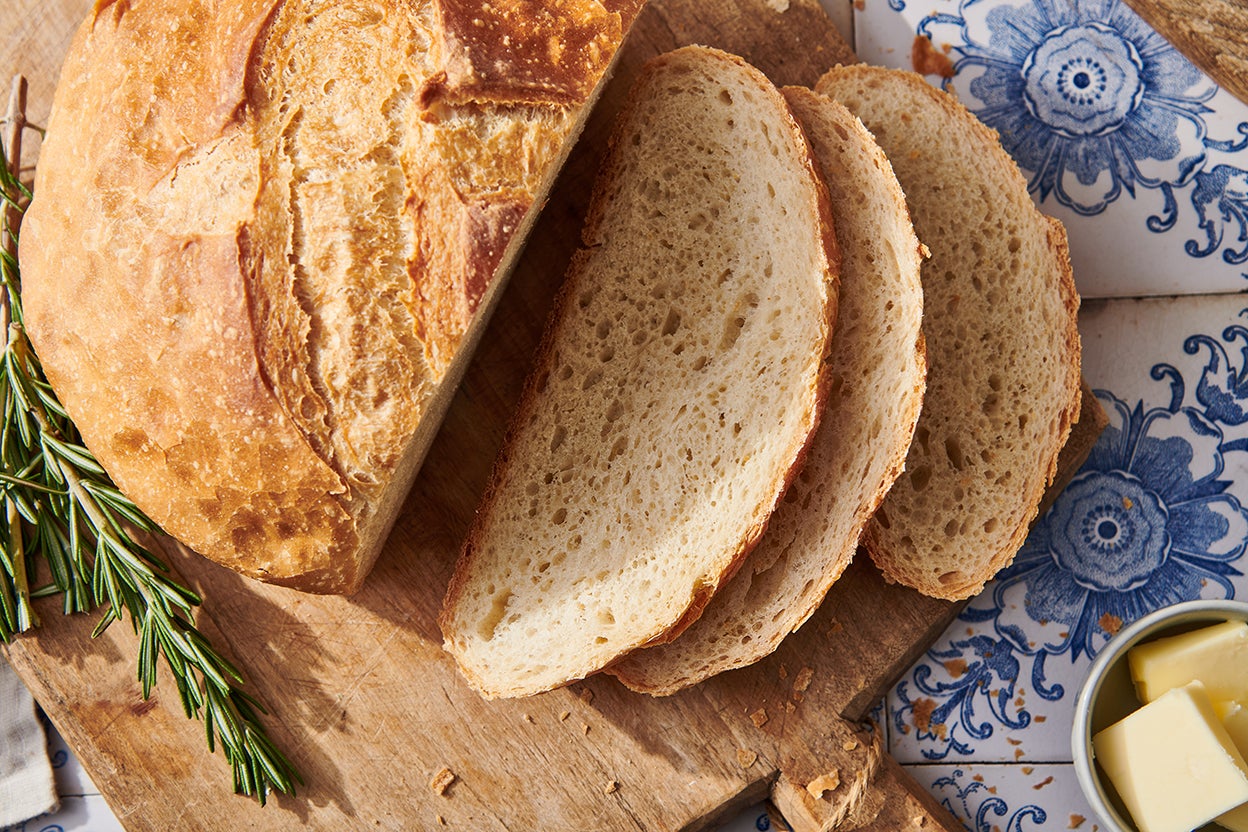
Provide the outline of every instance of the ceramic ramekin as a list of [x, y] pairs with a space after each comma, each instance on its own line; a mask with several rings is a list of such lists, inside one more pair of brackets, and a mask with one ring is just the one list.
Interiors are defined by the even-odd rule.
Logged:
[[1142, 642], [1230, 620], [1248, 620], [1248, 603], [1225, 600], [1201, 600], [1177, 604], [1156, 611], [1123, 628], [1097, 655], [1076, 700], [1072, 737], [1073, 760], [1080, 785], [1091, 807], [1099, 816], [1107, 832], [1138, 832], [1110, 785], [1103, 781], [1100, 770], [1095, 766], [1092, 739], [1094, 734], [1123, 718], [1140, 706], [1134, 692], [1127, 659], [1128, 649]]

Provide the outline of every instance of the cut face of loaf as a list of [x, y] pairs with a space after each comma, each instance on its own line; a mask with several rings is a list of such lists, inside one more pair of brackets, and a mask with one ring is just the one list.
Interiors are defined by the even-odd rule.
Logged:
[[59, 86], [21, 247], [28, 328], [49, 377], [92, 451], [124, 491], [165, 530], [208, 557], [253, 577], [316, 592], [352, 593], [370, 569], [453, 393], [500, 282], [565, 154], [639, 2], [502, 4], [489, 10], [457, 0], [329, 2], [325, 0], [147, 0], [141, 3], [98, 3], [74, 40]]
[[1023, 542], [1080, 406], [1080, 344], [1076, 323], [1078, 300], [1071, 274], [1064, 228], [1035, 209], [1017, 166], [1002, 149], [996, 135], [947, 94], [934, 89], [913, 73], [856, 66], [832, 70], [819, 83], [816, 90], [840, 101], [864, 122], [890, 159], [905, 192], [918, 236], [932, 252], [922, 271], [929, 370], [926, 398], [903, 476], [898, 479], [865, 535], [866, 548], [887, 577], [942, 599], [969, 598], [1012, 559]]
[[925, 373], [921, 326], [923, 302], [919, 273], [921, 254], [901, 190], [885, 156], [859, 121], [840, 105], [801, 87], [782, 91], [808, 137], [829, 190], [842, 265], [838, 317], [829, 359], [830, 391], [824, 413], [802, 469], [769, 522], [768, 529], [736, 575], [712, 598], [701, 618], [673, 642], [636, 651], [609, 670], [633, 690], [666, 696], [724, 670], [748, 665], [770, 654], [813, 613], [854, 555], [862, 529], [901, 470], [921, 406]]
[[781, 95], [757, 70], [722, 52], [692, 46], [655, 59], [641, 74], [615, 127], [577, 254], [556, 306], [526, 390], [448, 591], [442, 621], [445, 643], [468, 679], [488, 697], [537, 693], [588, 675], [641, 645], [669, 640], [690, 623], [760, 535], [815, 429], [826, 380], [822, 372], [835, 310], [834, 246], [824, 192], [815, 175], [807, 146]]

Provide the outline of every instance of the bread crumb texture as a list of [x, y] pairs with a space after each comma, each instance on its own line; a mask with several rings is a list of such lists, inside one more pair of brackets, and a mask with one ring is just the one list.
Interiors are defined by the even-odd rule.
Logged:
[[1079, 302], [1072, 278], [1064, 229], [1034, 207], [1024, 179], [993, 133], [949, 95], [935, 89], [913, 73], [858, 66], [833, 69], [822, 78], [816, 90], [839, 100], [862, 120], [886, 152], [903, 187], [919, 238], [930, 248], [931, 256], [923, 265], [924, 322], [929, 368], [923, 409], [904, 469], [865, 534], [865, 546], [887, 577], [939, 598], [958, 599], [973, 595], [1016, 555], [1056, 468], [1057, 457], [1079, 412], [1080, 343], [1075, 321]]
[[674, 642], [637, 652], [610, 670], [632, 689], [666, 695], [725, 670], [745, 666], [769, 654], [813, 613], [854, 555], [866, 523], [901, 470], [923, 399], [925, 368], [922, 334], [923, 299], [920, 278], [920, 250], [903, 194], [886, 157], [859, 120], [840, 105], [807, 89], [786, 88], [783, 94], [808, 137], [827, 186], [840, 258], [840, 288], [837, 323], [829, 357], [829, 393], [826, 407], [802, 469], [771, 518], [766, 533], [736, 575], [713, 597], [702, 617]]
[[470, 680], [490, 696], [531, 694], [583, 677], [643, 644], [669, 638], [695, 618], [714, 590], [756, 540], [816, 426], [834, 299], [819, 189], [803, 139], [778, 92], [757, 70], [719, 51], [690, 47], [656, 59], [644, 70], [615, 129], [611, 150], [599, 177], [584, 236], [498, 465], [452, 581], [442, 621], [447, 645]]

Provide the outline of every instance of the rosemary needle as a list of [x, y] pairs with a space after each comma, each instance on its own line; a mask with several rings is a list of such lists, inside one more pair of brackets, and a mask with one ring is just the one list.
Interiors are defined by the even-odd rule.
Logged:
[[[0, 640], [5, 641], [40, 624], [31, 601], [35, 598], [61, 594], [65, 614], [103, 607], [95, 636], [127, 614], [139, 641], [137, 676], [146, 699], [156, 683], [158, 660], [163, 658], [173, 677], [187, 717], [202, 720], [210, 751], [219, 744], [232, 770], [234, 791], [255, 796], [263, 806], [271, 789], [290, 794], [302, 780], [293, 765], [271, 741], [259, 716], [265, 709], [241, 689], [243, 678], [195, 626], [193, 612], [201, 598], [174, 580], [160, 558], [136, 541], [131, 531], [155, 532], [156, 526], [116, 488], [81, 440], [48, 382], [24, 330], [17, 249], [20, 218], [31, 195], [19, 179], [0, 138], [0, 212], [7, 244], [0, 247], [0, 315], [8, 326], [0, 329], [4, 349], [0, 363], [0, 560]], [[51, 583], [40, 588], [30, 586], [39, 560], [46, 562]]]

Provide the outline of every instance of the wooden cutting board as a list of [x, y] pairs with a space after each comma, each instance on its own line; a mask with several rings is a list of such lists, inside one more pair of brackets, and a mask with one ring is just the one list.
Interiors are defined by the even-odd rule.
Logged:
[[1193, 63], [1243, 102], [1248, 103], [1248, 7], [1240, 0], [1126, 0], [1128, 5]]
[[[768, 798], [796, 829], [957, 830], [962, 827], [884, 753], [859, 722], [892, 681], [942, 632], [956, 607], [884, 583], [865, 559], [853, 565], [812, 620], [771, 658], [666, 699], [630, 694], [611, 678], [597, 678], [527, 700], [486, 703], [466, 686], [443, 651], [435, 617], [458, 550], [575, 239], [609, 120], [641, 61], [691, 41], [716, 45], [747, 57], [780, 84], [813, 83], [826, 68], [854, 59], [815, 0], [654, 0], [637, 22], [612, 83], [541, 219], [378, 565], [361, 594], [349, 599], [316, 597], [251, 582], [181, 551], [169, 552], [177, 571], [205, 595], [200, 625], [248, 675], [251, 690], [273, 706], [272, 733], [308, 779], [296, 797], [276, 797], [266, 809], [231, 793], [222, 757], [207, 754], [200, 726], [185, 719], [168, 676], [145, 703], [135, 680], [136, 640], [123, 624], [92, 641], [93, 617], [62, 618], [54, 603], [42, 608], [45, 626], [5, 651], [128, 830], [349, 828], [498, 830], [675, 829], [712, 827], [752, 803]], [[6, 0], [20, 8], [0, 22], [0, 73], [22, 71], [33, 79], [31, 119], [40, 124], [71, 29], [92, 0]], [[429, 782], [444, 767], [456, 777], [442, 795]], [[823, 776], [832, 789], [806, 788]]]

